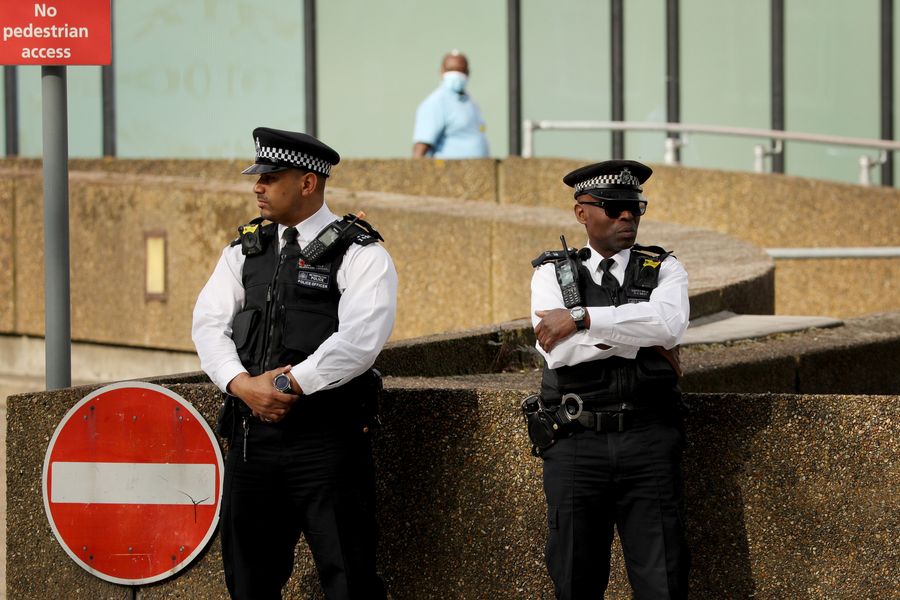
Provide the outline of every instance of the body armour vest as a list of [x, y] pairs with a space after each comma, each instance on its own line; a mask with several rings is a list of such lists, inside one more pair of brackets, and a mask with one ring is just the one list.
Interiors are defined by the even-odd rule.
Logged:
[[233, 318], [232, 335], [241, 362], [251, 375], [255, 376], [280, 366], [299, 364], [315, 351], [326, 339], [338, 330], [338, 303], [341, 295], [337, 286], [337, 273], [346, 250], [353, 242], [364, 246], [382, 239], [375, 231], [355, 230], [345, 239], [337, 242], [342, 244], [332, 259], [316, 264], [307, 264], [302, 257], [279, 253], [276, 224], [272, 223], [254, 230], [254, 234], [259, 236], [259, 242], [250, 254], [246, 252], [242, 275], [245, 298], [243, 309]]
[[[563, 394], [576, 393], [585, 401], [595, 405], [607, 405], [626, 402], [643, 407], [675, 399], [680, 396], [677, 373], [668, 360], [651, 347], [641, 347], [635, 358], [610, 357], [552, 369], [544, 367], [540, 394], [546, 403], [558, 404]], [[648, 301], [652, 290], [657, 287], [660, 264], [671, 254], [661, 248], [635, 245], [632, 249], [622, 285], [616, 297], [607, 290], [594, 282], [587, 268], [576, 258], [579, 275], [579, 289], [585, 306], [618, 306], [623, 304]]]

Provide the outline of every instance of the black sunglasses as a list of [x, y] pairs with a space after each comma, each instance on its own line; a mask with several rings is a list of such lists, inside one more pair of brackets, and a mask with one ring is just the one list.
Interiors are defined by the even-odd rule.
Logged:
[[607, 216], [612, 219], [618, 219], [624, 210], [631, 212], [633, 216], [642, 216], [646, 211], [647, 202], [635, 200], [600, 200], [598, 201], [585, 201], [579, 202], [579, 204], [595, 206], [604, 210]]

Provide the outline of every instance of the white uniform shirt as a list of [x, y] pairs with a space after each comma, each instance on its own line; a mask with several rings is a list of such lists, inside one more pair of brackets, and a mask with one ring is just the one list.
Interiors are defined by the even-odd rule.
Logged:
[[[336, 282], [341, 294], [338, 306], [339, 328], [311, 355], [298, 365], [292, 365], [291, 373], [306, 395], [341, 385], [371, 367], [393, 329], [396, 311], [397, 275], [391, 258], [382, 245], [374, 243], [366, 246], [351, 244], [336, 275]], [[245, 298], [242, 277], [244, 258], [240, 245], [225, 248], [209, 280], [199, 294], [193, 313], [192, 337], [203, 369], [222, 391], [235, 376], [246, 371], [239, 358], [231, 337], [233, 317], [243, 308]], [[320, 230], [337, 218], [324, 203], [320, 210], [296, 226], [300, 248], [313, 240]], [[284, 243], [282, 235], [286, 227], [278, 224], [279, 249]]]
[[[661, 263], [657, 288], [652, 291], [649, 301], [608, 307], [585, 307], [590, 316], [590, 328], [577, 332], [557, 343], [549, 354], [536, 344], [538, 350], [546, 360], [549, 368], [575, 365], [587, 361], [615, 356], [634, 359], [640, 347], [662, 346], [668, 349], [680, 343], [689, 321], [688, 276], [684, 268], [675, 258], [670, 256]], [[531, 286], [531, 316], [534, 327], [541, 321], [534, 312], [565, 307], [553, 264], [547, 263], [534, 270]], [[631, 250], [625, 249], [613, 256], [616, 264], [610, 271], [622, 285]], [[583, 262], [595, 283], [600, 284], [603, 276], [599, 266], [602, 256], [592, 249], [590, 258]], [[597, 348], [598, 343], [606, 345], [609, 349]]]

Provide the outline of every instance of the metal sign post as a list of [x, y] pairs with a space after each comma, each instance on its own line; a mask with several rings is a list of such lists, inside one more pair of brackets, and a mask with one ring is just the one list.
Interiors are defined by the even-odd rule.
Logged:
[[0, 65], [40, 65], [42, 69], [42, 92], [45, 270], [45, 379], [47, 390], [71, 386], [71, 338], [69, 261], [68, 160], [66, 65], [111, 65], [111, 5], [109, 0], [33, 1], [0, 2]]
[[42, 66], [43, 179], [44, 183], [44, 220], [45, 320], [45, 385], [48, 390], [69, 387], [71, 383], [71, 343], [69, 257], [68, 160], [66, 66]]

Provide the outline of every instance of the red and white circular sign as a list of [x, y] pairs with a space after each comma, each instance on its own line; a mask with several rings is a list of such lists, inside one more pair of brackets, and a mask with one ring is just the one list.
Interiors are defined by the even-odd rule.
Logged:
[[224, 464], [218, 442], [204, 418], [184, 399], [164, 387], [142, 382], [123, 382], [99, 388], [72, 407], [57, 427], [46, 453], [42, 479], [45, 510], [56, 537], [73, 560], [95, 576], [116, 583], [130, 585], [151, 583], [176, 574], [200, 553], [212, 537], [219, 517]]

